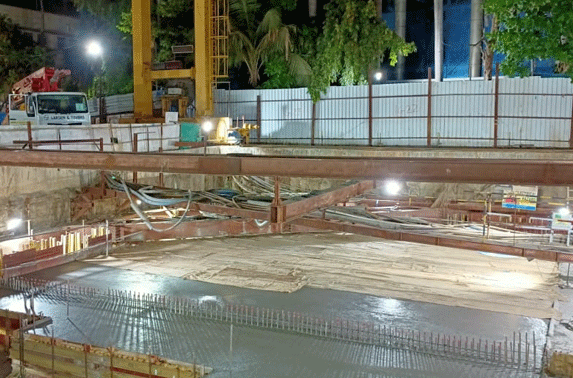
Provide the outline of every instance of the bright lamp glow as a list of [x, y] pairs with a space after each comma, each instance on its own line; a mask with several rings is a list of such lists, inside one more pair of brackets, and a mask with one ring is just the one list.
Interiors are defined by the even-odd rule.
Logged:
[[382, 80], [383, 76], [383, 73], [380, 71], [376, 71], [374, 74], [374, 78], [377, 82], [378, 81]]
[[211, 121], [207, 120], [202, 123], [202, 130], [206, 133], [208, 133], [212, 131], [213, 129], [213, 123]]
[[386, 182], [385, 187], [386, 193], [393, 196], [398, 194], [399, 193], [401, 189], [401, 185], [399, 182], [392, 180]]
[[566, 216], [570, 215], [570, 212], [568, 208], [564, 207], [558, 210], [558, 213], [562, 216]]
[[100, 57], [103, 53], [103, 49], [101, 45], [98, 41], [91, 41], [87, 44], [86, 48], [87, 54], [93, 57]]
[[7, 223], [7, 229], [9, 230], [13, 230], [19, 227], [22, 223], [22, 219], [16, 218], [12, 219], [10, 219]]
[[138, 199], [135, 201], [137, 205], [141, 205], [142, 203], [142, 201]]

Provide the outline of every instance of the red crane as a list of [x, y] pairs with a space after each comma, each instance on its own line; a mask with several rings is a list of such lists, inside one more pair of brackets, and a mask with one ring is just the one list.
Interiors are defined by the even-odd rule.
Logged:
[[71, 75], [71, 70], [62, 70], [48, 67], [44, 67], [27, 76], [12, 86], [12, 93], [17, 94], [25, 94], [33, 92], [54, 92], [59, 91], [59, 83], [62, 78]]

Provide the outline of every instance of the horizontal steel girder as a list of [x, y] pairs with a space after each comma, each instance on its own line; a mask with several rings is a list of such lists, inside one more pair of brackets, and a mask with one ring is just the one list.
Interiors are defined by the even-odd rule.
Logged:
[[291, 224], [321, 230], [327, 230], [352, 233], [362, 235], [386, 239], [433, 245], [447, 247], [511, 255], [557, 262], [573, 262], [573, 254], [565, 252], [550, 250], [533, 249], [507, 245], [474, 241], [434, 235], [420, 234], [408, 232], [392, 230], [387, 230], [356, 224], [319, 219], [305, 218], [302, 218], [294, 220]]
[[412, 158], [349, 158], [249, 156], [203, 156], [180, 154], [148, 154], [18, 150], [0, 149], [0, 165], [57, 168], [108, 170], [221, 175], [271, 176], [288, 177], [308, 177], [375, 180], [393, 179], [405, 181], [426, 182], [442, 182], [543, 185], [573, 185], [573, 161], [549, 160], [501, 159]]

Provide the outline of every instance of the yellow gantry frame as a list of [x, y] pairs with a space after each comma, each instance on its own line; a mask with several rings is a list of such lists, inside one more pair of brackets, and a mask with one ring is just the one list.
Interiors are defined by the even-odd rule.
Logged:
[[213, 115], [213, 93], [212, 89], [213, 75], [210, 45], [212, 28], [210, 11], [212, 7], [212, 0], [195, 0], [194, 5], [195, 41], [195, 67], [190, 69], [152, 71], [151, 4], [151, 0], [132, 0], [133, 45], [134, 85], [134, 119], [152, 118], [153, 114], [152, 81], [160, 79], [177, 79], [186, 78], [195, 79], [196, 117], [208, 116]]

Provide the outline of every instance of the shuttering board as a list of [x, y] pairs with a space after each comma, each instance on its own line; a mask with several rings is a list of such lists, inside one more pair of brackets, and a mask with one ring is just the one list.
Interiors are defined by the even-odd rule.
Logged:
[[[140, 377], [169, 378], [177, 377], [182, 378], [201, 377], [211, 372], [212, 369], [185, 363], [168, 360], [155, 356], [130, 353], [108, 348], [94, 347], [36, 335], [24, 335], [24, 361], [28, 365], [59, 377], [105, 378], [110, 377], [118, 378], [123, 377], [127, 378]], [[20, 340], [15, 336], [11, 342], [10, 354], [13, 359], [21, 360], [20, 351]]]

